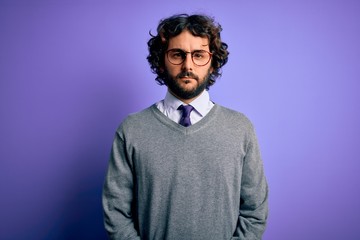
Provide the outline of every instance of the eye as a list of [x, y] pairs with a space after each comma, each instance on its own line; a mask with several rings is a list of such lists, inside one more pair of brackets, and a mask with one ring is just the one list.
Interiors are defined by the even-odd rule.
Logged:
[[170, 57], [176, 59], [182, 59], [184, 54], [180, 51], [171, 51], [170, 53]]
[[193, 54], [193, 58], [197, 59], [201, 59], [205, 57], [206, 53], [205, 51], [195, 51]]

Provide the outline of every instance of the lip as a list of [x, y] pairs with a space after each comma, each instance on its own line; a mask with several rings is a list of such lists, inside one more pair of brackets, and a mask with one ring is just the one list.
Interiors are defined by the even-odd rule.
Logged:
[[195, 80], [191, 78], [182, 78], [180, 79], [182, 83], [187, 84], [194, 83]]
[[194, 78], [190, 77], [180, 77], [181, 80], [194, 80]]

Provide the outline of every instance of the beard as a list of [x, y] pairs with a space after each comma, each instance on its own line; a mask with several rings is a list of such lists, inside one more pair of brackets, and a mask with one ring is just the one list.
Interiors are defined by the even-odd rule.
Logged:
[[[191, 72], [187, 71], [183, 71], [174, 77], [170, 76], [167, 71], [166, 74], [166, 78], [165, 83], [169, 89], [171, 93], [172, 93], [176, 96], [181, 99], [191, 99], [196, 97], [202, 93], [208, 86], [209, 82], [210, 70], [209, 70], [206, 76], [202, 79], [201, 80], [198, 76]], [[196, 80], [197, 84], [198, 85], [191, 89], [186, 89], [179, 83], [183, 77], [190, 77]], [[190, 80], [185, 81], [185, 83], [191, 82], [190, 81]]]

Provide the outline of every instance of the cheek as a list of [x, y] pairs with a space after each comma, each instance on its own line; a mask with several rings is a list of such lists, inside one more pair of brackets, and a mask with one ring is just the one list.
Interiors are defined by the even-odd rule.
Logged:
[[165, 63], [165, 65], [166, 71], [170, 74], [168, 75], [175, 76], [181, 71], [181, 67], [172, 65], [169, 65]]
[[209, 69], [208, 69], [201, 71], [201, 78], [203, 79], [207, 76], [212, 73], [213, 69], [211, 68]]

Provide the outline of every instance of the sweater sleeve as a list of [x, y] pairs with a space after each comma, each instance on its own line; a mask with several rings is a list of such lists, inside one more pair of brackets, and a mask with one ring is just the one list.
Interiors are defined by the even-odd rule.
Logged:
[[132, 210], [133, 202], [133, 187], [134, 187], [132, 163], [127, 154], [124, 142], [117, 133], [114, 140], [110, 156], [109, 164], [107, 173], [104, 184], [102, 197], [104, 214], [104, 220], [105, 228], [110, 239], [140, 240], [138, 232], [136, 229]]
[[253, 128], [248, 142], [247, 151], [243, 162], [242, 177], [241, 191], [239, 215], [237, 227], [233, 239], [252, 240], [260, 240], [265, 230], [266, 222], [268, 214], [268, 185], [264, 173], [263, 164], [261, 158], [258, 143]]

